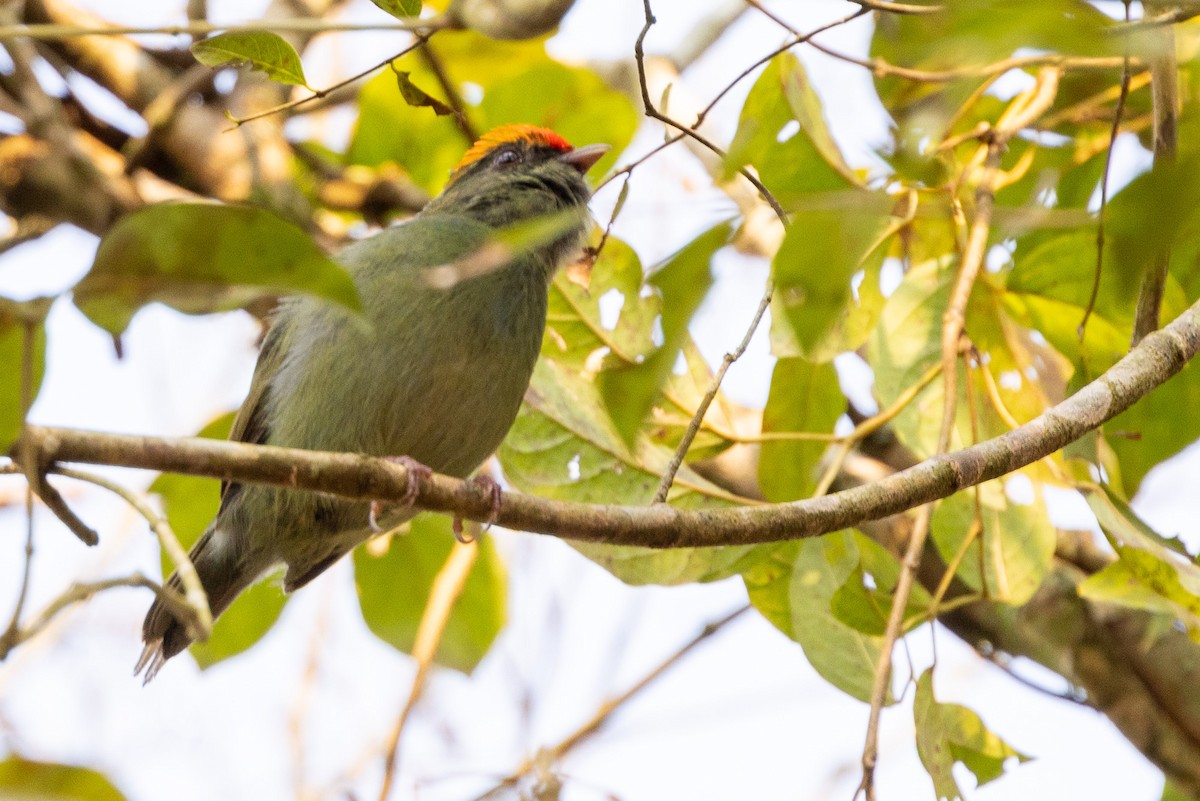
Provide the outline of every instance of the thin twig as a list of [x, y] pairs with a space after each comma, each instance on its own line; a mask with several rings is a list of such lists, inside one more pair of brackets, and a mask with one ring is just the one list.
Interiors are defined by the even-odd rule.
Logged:
[[[1048, 66], [1064, 71], [1088, 71], [1122, 69], [1124, 65], [1123, 59], [1118, 57], [1075, 57], [1052, 54], [1012, 57], [988, 64], [970, 66], [938, 71], [921, 70], [894, 65], [879, 58], [861, 59], [833, 49], [814, 40], [809, 42], [810, 46], [836, 59], [863, 67], [877, 77], [890, 76], [918, 82], [945, 83], [973, 77], [986, 77], [1024, 68]], [[1143, 64], [1135, 59], [1137, 65]]]
[[392, 56], [352, 76], [323, 89], [314, 91], [312, 95], [287, 102], [240, 118], [228, 115], [230, 120], [234, 123], [233, 128], [226, 130], [233, 130], [249, 122], [294, 109], [300, 106], [325, 97], [334, 92], [365, 77], [378, 70], [390, 64], [397, 59], [428, 42], [434, 32], [430, 31], [417, 34], [412, 43]]
[[[1120, 131], [1120, 127], [1131, 84], [1132, 72], [1127, 44], [1120, 88], [1114, 112], [1100, 185], [1101, 194], [1097, 220], [1096, 245], [1096, 266], [1091, 289], [1083, 317], [1077, 329], [1077, 334], [1082, 354], [1085, 338], [1087, 324], [1094, 310], [1100, 287], [1103, 264], [1103, 254], [1105, 242], [1105, 222], [1108, 199], [1109, 181], [1114, 146]], [[1131, 0], [1125, 0], [1125, 20], [1129, 23], [1131, 11]], [[1084, 355], [1085, 366], [1087, 361]]]
[[905, 409], [942, 371], [942, 365], [937, 363], [930, 366], [918, 381], [900, 393], [894, 401], [885, 409], [859, 423], [852, 432], [841, 440], [837, 452], [828, 465], [814, 490], [813, 497], [818, 497], [825, 494], [839, 473], [853, 446], [891, 421]]
[[451, 613], [462, 591], [478, 552], [477, 539], [468, 542], [456, 541], [445, 563], [434, 579], [427, 604], [420, 620], [411, 655], [416, 661], [416, 671], [411, 689], [391, 731], [385, 751], [384, 775], [378, 801], [388, 801], [399, 764], [399, 747], [403, 732], [414, 708], [424, 692], [432, 665]]
[[[645, 114], [674, 129], [685, 136], [692, 139], [721, 158], [727, 157], [724, 150], [693, 129], [658, 111], [650, 97], [645, 65], [644, 39], [656, 21], [650, 5], [650, 0], [643, 0], [645, 23], [635, 43], [635, 61], [637, 68], [640, 90]], [[737, 171], [755, 187], [781, 220], [786, 223], [787, 215], [779, 202], [757, 177], [744, 167]]]
[[552, 763], [560, 759], [582, 743], [599, 733], [617, 710], [644, 690], [703, 642], [752, 608], [747, 604], [708, 624], [694, 637], [669, 656], [641, 679], [620, 694], [604, 701], [589, 719], [553, 746], [538, 750], [536, 755], [525, 758], [518, 767], [495, 786], [477, 797], [472, 801], [487, 801], [505, 790], [514, 786], [541, 763]]
[[[750, 75], [755, 69], [781, 54], [821, 33], [845, 24], [869, 12], [865, 7], [843, 18], [833, 21], [804, 34], [798, 33], [785, 23], [773, 15], [767, 14], [775, 21], [791, 30], [795, 35], [794, 39], [779, 47], [757, 60], [738, 75], [715, 95], [712, 99], [698, 114], [692, 127], [696, 128], [700, 126], [717, 103], [739, 82]], [[762, 13], [767, 13], [763, 7], [755, 5]]]
[[[1060, 71], [1052, 66], [1040, 70], [1034, 87], [1015, 98], [995, 126], [986, 145], [986, 158], [976, 197], [975, 217], [968, 232], [967, 243], [943, 319], [942, 344], [942, 369], [944, 392], [942, 420], [937, 447], [938, 455], [949, 452], [956, 417], [958, 363], [967, 305], [975, 280], [983, 266], [991, 225], [1000, 161], [1008, 140], [1047, 110], [1056, 96]], [[891, 679], [891, 653], [900, 632], [916, 572], [919, 566], [929, 529], [933, 507], [930, 503], [918, 511], [902, 564], [876, 667], [870, 700], [871, 708], [862, 757], [863, 777], [859, 787], [868, 801], [874, 801], [874, 771], [877, 760], [879, 719]]]
[[[725, 356], [682, 437], [662, 478], [654, 497], [654, 504], [663, 503], [712, 402], [718, 393], [723, 379], [730, 366], [745, 352], [770, 303], [774, 288], [773, 274], [766, 281], [763, 295], [749, 326], [739, 346]], [[635, 56], [644, 111], [646, 115], [676, 129], [679, 133], [696, 141], [723, 159], [727, 156], [724, 151], [699, 133], [658, 111], [650, 97], [645, 67], [644, 40], [655, 21], [649, 0], [643, 0], [645, 22], [635, 43]], [[781, 222], [787, 224], [787, 215], [779, 202], [757, 177], [744, 167], [738, 172], [753, 185], [774, 211]]]
[[[1164, 171], [1169, 170], [1176, 158], [1178, 132], [1179, 94], [1175, 31], [1170, 27], [1153, 31], [1158, 47], [1150, 62], [1153, 124], [1153, 170]], [[1144, 271], [1137, 300], [1131, 345], [1135, 345], [1145, 336], [1159, 327], [1159, 321], [1171, 257], [1171, 242], [1160, 242], [1152, 264]]]
[[425, 41], [418, 47], [418, 53], [434, 75], [447, 99], [448, 104], [454, 112], [453, 116], [457, 125], [469, 143], [473, 143], [479, 139], [479, 133], [475, 129], [467, 114], [466, 105], [460, 93], [447, 73], [441, 60], [433, 50], [429, 42]]
[[655, 504], [665, 502], [678, 471], [682, 465], [691, 444], [697, 434], [729, 368], [745, 353], [761, 321], [770, 305], [774, 290], [774, 276], [770, 275], [765, 283], [762, 296], [749, 325], [741, 341], [733, 351], [726, 353], [688, 425], [661, 479], [653, 500]]
[[1012, 679], [1030, 689], [1058, 700], [1064, 701], [1091, 708], [1095, 708], [1093, 704], [1089, 702], [1085, 689], [1072, 686], [1065, 692], [1057, 692], [1030, 680], [1014, 670], [1011, 657], [1006, 653], [990, 648], [979, 648], [976, 653], [1006, 673]]
[[186, 611], [186, 605], [176, 593], [139, 573], [135, 573], [129, 576], [93, 582], [76, 582], [41, 611], [29, 625], [13, 632], [7, 632], [0, 639], [0, 661], [4, 660], [13, 648], [37, 635], [66, 608], [74, 604], [87, 601], [100, 592], [117, 587], [145, 587], [154, 591], [174, 611]]
[[211, 633], [213, 621], [206, 594], [190, 557], [171, 528], [166, 518], [160, 514], [138, 493], [96, 474], [57, 466], [52, 468], [52, 473], [88, 483], [117, 495], [145, 519], [180, 577], [188, 610], [186, 617], [189, 631], [202, 641], [206, 640]]
[[859, 5], [865, 10], [872, 10], [887, 13], [892, 13], [906, 15], [926, 15], [942, 13], [946, 7], [937, 5], [922, 5], [876, 0], [847, 0]]
[[596, 187], [597, 192], [610, 182], [623, 175], [629, 175], [635, 169], [661, 151], [685, 138], [684, 134], [680, 133], [669, 137], [632, 162], [606, 176]]
[[119, 36], [142, 35], [201, 36], [217, 32], [233, 33], [267, 31], [280, 32], [311, 33], [376, 31], [414, 31], [431, 32], [450, 27], [454, 24], [447, 17], [436, 17], [428, 19], [396, 20], [374, 23], [340, 23], [318, 18], [265, 19], [232, 25], [219, 25], [200, 20], [193, 20], [185, 24], [157, 26], [87, 26], [51, 23], [0, 25], [0, 41], [21, 37], [46, 41], [68, 39], [84, 36]]

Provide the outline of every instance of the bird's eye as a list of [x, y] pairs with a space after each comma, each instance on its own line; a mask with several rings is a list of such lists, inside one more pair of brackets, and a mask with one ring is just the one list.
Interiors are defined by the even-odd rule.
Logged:
[[499, 165], [509, 165], [517, 163], [520, 159], [519, 153], [514, 150], [508, 149], [504, 149], [499, 152], [495, 158], [494, 164]]

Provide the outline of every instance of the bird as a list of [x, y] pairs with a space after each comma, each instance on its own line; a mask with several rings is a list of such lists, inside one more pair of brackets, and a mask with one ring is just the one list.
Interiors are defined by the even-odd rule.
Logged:
[[[361, 315], [307, 295], [282, 299], [264, 337], [248, 395], [234, 419], [230, 439], [240, 442], [401, 458], [438, 473], [465, 479], [497, 449], [516, 417], [540, 350], [546, 322], [549, 283], [557, 270], [582, 253], [591, 191], [584, 176], [609, 149], [605, 143], [576, 148], [551, 129], [526, 124], [505, 124], [481, 135], [452, 170], [444, 189], [412, 218], [347, 246], [336, 258], [354, 282], [362, 303]], [[290, 593], [304, 586], [376, 531], [372, 503], [286, 488], [226, 481], [221, 486], [219, 511], [189, 553], [215, 620], [245, 588], [283, 564], [283, 591]], [[502, 229], [563, 214], [568, 222], [505, 261], [452, 282], [431, 282], [427, 276], [479, 253]], [[159, 595], [144, 618], [144, 649], [134, 669], [149, 683], [168, 660], [189, 646], [194, 637]], [[393, 526], [416, 514], [411, 508], [388, 518]], [[178, 591], [183, 585], [176, 571], [165, 586]]]

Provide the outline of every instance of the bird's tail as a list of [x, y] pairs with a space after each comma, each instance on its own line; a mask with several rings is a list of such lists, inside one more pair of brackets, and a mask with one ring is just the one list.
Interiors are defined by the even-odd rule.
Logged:
[[[255, 577], [245, 570], [230, 534], [218, 527], [215, 520], [197, 542], [189, 554], [207, 598], [212, 617], [214, 621]], [[188, 647], [195, 638], [160, 596], [152, 604], [143, 623], [144, 649], [135, 667], [135, 675], [144, 672], [144, 683], [151, 681], [165, 662]], [[173, 573], [165, 583], [166, 587], [182, 593], [182, 582], [177, 572]]]

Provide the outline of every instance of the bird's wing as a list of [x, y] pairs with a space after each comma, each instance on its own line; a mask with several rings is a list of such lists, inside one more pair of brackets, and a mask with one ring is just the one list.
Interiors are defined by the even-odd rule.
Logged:
[[[253, 444], [266, 444], [269, 433], [266, 417], [266, 397], [268, 389], [283, 360], [284, 352], [283, 342], [290, 317], [286, 314], [277, 313], [263, 341], [248, 394], [236, 415], [229, 436], [231, 441]], [[223, 510], [236, 494], [241, 485], [229, 481], [222, 481], [220, 495], [220, 509]]]

